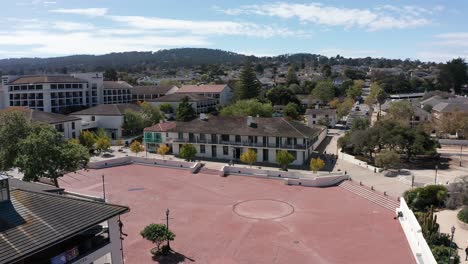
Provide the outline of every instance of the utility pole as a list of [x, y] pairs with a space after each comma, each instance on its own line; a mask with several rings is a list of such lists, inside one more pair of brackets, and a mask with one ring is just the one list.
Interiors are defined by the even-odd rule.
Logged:
[[102, 182], [103, 196], [104, 202], [106, 201], [106, 197], [105, 184], [105, 177], [103, 173], [102, 176]]
[[437, 179], [438, 165], [435, 165], [435, 184], [437, 184]]
[[168, 248], [170, 249], [169, 233], [169, 215], [170, 211], [167, 207], [166, 214], [166, 235]]

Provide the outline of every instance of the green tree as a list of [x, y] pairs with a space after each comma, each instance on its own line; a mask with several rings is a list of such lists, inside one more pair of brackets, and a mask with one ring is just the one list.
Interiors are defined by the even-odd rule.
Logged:
[[255, 72], [259, 74], [263, 74], [264, 72], [264, 67], [261, 63], [257, 63], [259, 64], [256, 64], [255, 68]]
[[450, 61], [445, 64], [441, 65], [439, 74], [438, 79], [440, 88], [447, 91], [451, 89], [457, 93], [461, 92], [462, 85], [468, 82], [467, 66], [464, 59], [458, 58]]
[[247, 100], [240, 100], [235, 102], [235, 103], [221, 109], [221, 115], [224, 116], [256, 116], [258, 115], [262, 117], [271, 117], [273, 113], [273, 106], [269, 103], [262, 103], [257, 99], [251, 99]]
[[332, 73], [332, 70], [330, 65], [326, 64], [324, 65], [323, 65], [321, 69], [322, 75], [323, 76], [326, 78], [327, 78], [331, 77]]
[[109, 151], [109, 150], [111, 146], [111, 141], [109, 137], [105, 136], [106, 137], [98, 137], [96, 140], [96, 149], [100, 152], [105, 152]]
[[195, 111], [189, 102], [189, 98], [188, 97], [184, 97], [178, 107], [176, 114], [176, 120], [179, 121], [188, 121], [192, 120], [196, 117], [196, 113]]
[[349, 78], [353, 80], [364, 80], [366, 77], [366, 73], [362, 71], [357, 70], [349, 68], [344, 71], [344, 75]]
[[273, 105], [285, 105], [291, 102], [294, 103], [299, 104], [299, 101], [296, 96], [294, 92], [288, 88], [280, 87], [274, 87], [267, 92], [267, 99], [271, 101]]
[[168, 241], [173, 241], [175, 238], [175, 234], [164, 225], [162, 224], [154, 224], [154, 223], [145, 227], [140, 233], [141, 236], [151, 242], [155, 244], [158, 251], [160, 250], [160, 247], [163, 242]]
[[180, 149], [179, 154], [179, 156], [187, 161], [192, 161], [196, 155], [197, 153], [197, 151], [194, 145], [190, 144], [183, 144]]
[[312, 158], [310, 162], [310, 170], [314, 172], [315, 173], [320, 170], [325, 166], [325, 162], [321, 159], [318, 157], [316, 158]]
[[426, 212], [432, 207], [441, 207], [448, 194], [448, 191], [446, 187], [441, 185], [427, 185], [429, 186], [420, 187], [410, 190], [404, 191], [403, 196], [408, 205], [412, 210], [420, 212]]
[[337, 112], [337, 117], [340, 119], [349, 114], [355, 102], [354, 101], [352, 98], [346, 98], [343, 102], [338, 105]]
[[90, 131], [84, 130], [80, 132], [79, 140], [80, 144], [84, 146], [89, 150], [91, 150], [95, 147], [96, 139], [96, 135]]
[[159, 123], [162, 118], [161, 112], [160, 112], [158, 107], [151, 104], [147, 102], [144, 102], [140, 104], [141, 109], [142, 109], [141, 113], [143, 116], [145, 127], [151, 126], [157, 123]]
[[288, 152], [284, 150], [281, 150], [277, 152], [276, 158], [276, 162], [281, 165], [283, 170], [287, 170], [287, 166], [295, 160], [294, 156]]
[[161, 144], [158, 148], [157, 150], [157, 154], [162, 155], [164, 160], [165, 155], [170, 151], [170, 147], [169, 146], [165, 144]]
[[36, 181], [43, 177], [53, 180], [56, 187], [58, 187], [58, 178], [68, 173], [85, 167], [89, 160], [89, 155], [88, 151], [85, 147], [66, 140], [62, 133], [58, 132], [53, 128], [47, 125], [37, 125], [29, 135], [25, 139], [21, 140], [18, 146], [20, 151], [15, 163], [18, 168], [24, 175], [23, 179], [27, 181]]
[[130, 150], [134, 153], [137, 157], [138, 153], [143, 152], [145, 149], [143, 145], [138, 141], [136, 140], [132, 142], [130, 146]]
[[245, 163], [250, 165], [251, 167], [256, 161], [257, 163], [257, 154], [254, 150], [249, 148], [248, 150], [240, 155], [240, 160]]
[[370, 122], [368, 118], [358, 118], [354, 120], [352, 125], [351, 130], [365, 130], [369, 128], [370, 126]]
[[114, 69], [109, 69], [105, 70], [105, 71], [103, 75], [105, 80], [108, 81], [117, 81], [118, 79], [118, 74], [116, 70]]
[[124, 114], [124, 118], [123, 129], [131, 135], [133, 135], [141, 133], [146, 126], [145, 118], [144, 117], [141, 113], [131, 110], [127, 110]]
[[388, 112], [387, 116], [385, 117], [391, 120], [396, 121], [403, 125], [409, 125], [412, 118], [414, 114], [413, 105], [412, 107], [411, 102], [404, 100], [399, 100], [401, 101], [396, 101], [392, 102], [387, 112]]
[[258, 97], [260, 90], [260, 84], [252, 67], [251, 62], [247, 60], [241, 72], [239, 77], [239, 81], [236, 88], [236, 94], [237, 99], [249, 99]]
[[290, 66], [287, 73], [286, 78], [286, 82], [287, 86], [288, 86], [292, 84], [299, 84], [298, 78], [297, 77], [296, 72], [293, 66]]
[[388, 169], [390, 165], [394, 165], [398, 164], [400, 160], [400, 156], [396, 151], [390, 150], [382, 150], [377, 156], [375, 160], [376, 165], [383, 168], [384, 169]]
[[312, 96], [316, 98], [321, 100], [323, 103], [327, 103], [333, 99], [335, 94], [335, 89], [332, 82], [330, 81], [318, 81], [314, 89], [312, 91]]
[[169, 114], [174, 112], [174, 110], [171, 104], [167, 103], [165, 103], [160, 105], [160, 110], [166, 114]]
[[28, 136], [31, 132], [31, 125], [22, 112], [18, 111], [13, 111], [7, 112], [0, 113], [0, 171], [7, 171], [14, 167], [14, 162], [20, 153], [20, 149], [18, 147], [20, 141]]
[[354, 84], [346, 91], [347, 96], [354, 99], [361, 96], [362, 92], [362, 88], [364, 87], [364, 81], [360, 80], [356, 80], [352, 83]]
[[296, 104], [291, 102], [286, 105], [283, 111], [285, 115], [291, 118], [296, 119], [298, 118], [299, 114], [299, 106]]

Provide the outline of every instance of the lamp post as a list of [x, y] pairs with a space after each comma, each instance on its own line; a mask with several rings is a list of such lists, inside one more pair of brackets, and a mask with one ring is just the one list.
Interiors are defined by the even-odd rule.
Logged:
[[435, 165], [435, 184], [437, 184], [437, 179], [438, 165]]
[[454, 233], [456, 229], [454, 226], [452, 226], [451, 231], [451, 240], [449, 249], [449, 253], [448, 262], [446, 263], [450, 264], [450, 263], [452, 256], [452, 247], [454, 235]]
[[169, 215], [170, 211], [167, 207], [166, 214], [166, 226], [167, 230], [166, 231], [167, 245], [170, 250], [169, 232]]
[[461, 168], [462, 164], [462, 151], [463, 145], [460, 145], [460, 154], [459, 165]]
[[103, 196], [104, 202], [106, 201], [106, 197], [105, 184], [105, 177], [103, 173], [102, 176], [102, 182]]

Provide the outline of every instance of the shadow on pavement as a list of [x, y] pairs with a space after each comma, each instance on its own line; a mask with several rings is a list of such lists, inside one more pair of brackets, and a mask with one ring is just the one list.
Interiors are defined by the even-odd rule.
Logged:
[[186, 259], [187, 260], [190, 262], [195, 262], [195, 260], [188, 257], [182, 254], [171, 250], [167, 255], [160, 255], [154, 256], [152, 257], [154, 261], [156, 261], [161, 264], [170, 264], [185, 263]]

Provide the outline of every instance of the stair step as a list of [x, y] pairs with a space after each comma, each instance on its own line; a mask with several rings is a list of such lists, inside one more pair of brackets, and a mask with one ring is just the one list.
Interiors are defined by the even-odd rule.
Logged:
[[345, 182], [341, 183], [339, 186], [347, 190], [368, 200], [374, 203], [392, 211], [396, 210], [399, 206], [398, 202], [392, 200], [387, 197], [377, 193], [371, 191], [361, 186], [355, 185], [345, 181]]

